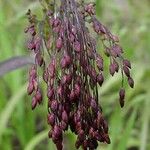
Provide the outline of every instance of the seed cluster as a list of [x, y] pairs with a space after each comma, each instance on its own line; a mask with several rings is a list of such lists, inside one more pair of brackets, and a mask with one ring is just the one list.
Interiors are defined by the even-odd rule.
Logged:
[[[39, 86], [38, 75], [38, 65], [43, 69], [43, 79], [47, 85], [48, 111], [47, 121], [51, 128], [48, 135], [53, 141], [55, 143], [58, 150], [63, 150], [63, 132], [69, 129], [78, 136], [75, 145], [77, 149], [81, 146], [85, 150], [89, 149], [92, 150], [96, 149], [98, 145], [98, 141], [101, 142], [110, 143], [110, 139], [108, 133], [108, 126], [106, 121], [103, 116], [101, 106], [98, 100], [98, 86], [102, 86], [104, 80], [103, 71], [104, 69], [102, 56], [97, 52], [96, 45], [96, 40], [91, 35], [89, 28], [90, 25], [100, 38], [103, 45], [105, 54], [109, 57], [110, 60], [109, 71], [112, 76], [121, 69], [122, 75], [122, 85], [119, 94], [119, 98], [121, 107], [124, 107], [125, 91], [123, 87], [124, 75], [127, 76], [128, 80], [129, 86], [133, 88], [134, 82], [130, 75], [131, 63], [126, 59], [124, 59], [122, 55], [123, 51], [116, 36], [111, 34], [111, 32], [101, 23], [95, 18], [95, 3], [84, 3], [84, 1], [68, 0], [55, 1], [50, 3], [46, 0], [42, 3], [44, 15], [43, 19], [39, 21], [29, 10], [27, 14], [30, 24], [25, 31], [29, 33], [31, 37], [27, 47], [35, 54], [35, 63], [31, 68], [29, 75], [29, 85], [27, 90], [29, 95], [33, 94], [32, 105], [32, 109], [42, 102], [42, 94]], [[45, 48], [48, 51], [44, 51]]]

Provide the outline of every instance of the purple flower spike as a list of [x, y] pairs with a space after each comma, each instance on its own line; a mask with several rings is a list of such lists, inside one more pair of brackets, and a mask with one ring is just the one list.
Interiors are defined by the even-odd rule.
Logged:
[[[30, 37], [27, 48], [35, 55], [35, 63], [31, 68], [29, 72], [29, 82], [27, 90], [28, 94], [33, 96], [32, 103], [32, 109], [36, 108], [38, 104], [41, 104], [43, 99], [41, 90], [39, 82], [39, 74], [42, 74], [48, 90], [46, 91], [48, 100], [47, 104], [48, 110], [47, 122], [50, 127], [48, 135], [56, 146], [57, 150], [63, 150], [63, 133], [69, 129], [75, 134], [77, 138], [75, 144], [76, 150], [81, 147], [85, 150], [93, 150], [97, 148], [99, 142], [110, 144], [111, 142], [109, 136], [109, 127], [103, 115], [102, 108], [99, 98], [100, 87], [103, 86], [104, 78], [106, 67], [109, 68], [109, 72], [112, 76], [121, 70], [122, 80], [121, 88], [119, 92], [119, 98], [120, 106], [123, 107], [125, 102], [124, 77], [126, 77], [129, 85], [132, 89], [134, 86], [134, 82], [131, 76], [131, 63], [123, 57], [123, 50], [119, 43], [119, 40], [117, 36], [112, 34], [107, 27], [103, 25], [100, 21], [96, 19], [95, 12], [95, 3], [85, 3], [84, 0], [60, 0], [59, 3], [44, 3], [43, 13], [44, 13], [42, 20], [38, 20], [35, 15], [32, 14], [30, 10], [26, 13], [29, 20], [30, 25], [26, 28], [25, 33], [29, 33]], [[105, 63], [106, 57], [103, 56], [103, 52], [99, 52], [97, 48], [95, 35], [91, 32], [96, 32], [103, 46], [103, 50], [110, 61], [109, 66], [107, 67]], [[92, 27], [93, 31], [88, 28]]]

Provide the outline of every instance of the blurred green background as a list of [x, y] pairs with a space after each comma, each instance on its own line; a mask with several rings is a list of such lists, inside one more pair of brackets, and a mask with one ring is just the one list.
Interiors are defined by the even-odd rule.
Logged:
[[[120, 75], [117, 75], [111, 79], [110, 75], [106, 74], [107, 78], [103, 87], [99, 89], [101, 96], [101, 104], [103, 108], [103, 113], [109, 123], [110, 131], [111, 145], [101, 144], [98, 149], [105, 150], [150, 150], [150, 73], [150, 0], [96, 0], [97, 17], [115, 34], [119, 36], [121, 45], [124, 49], [124, 56], [131, 60], [132, 64], [132, 75], [135, 81], [135, 88], [131, 89], [126, 85], [126, 106], [122, 109], [120, 108], [118, 100], [118, 91], [120, 83]], [[34, 111], [31, 110], [31, 97], [27, 96], [26, 89], [28, 78], [28, 67], [24, 67], [24, 68], [17, 70], [0, 77], [0, 150], [48, 150], [55, 150], [54, 144], [48, 139], [47, 134], [48, 128], [46, 118], [47, 109], [46, 108], [46, 98], [44, 99], [45, 103]], [[0, 0], [0, 62], [5, 60], [14, 56], [26, 55], [30, 55], [28, 50], [26, 48], [26, 44], [27, 38], [24, 33], [24, 29], [28, 23], [25, 14], [29, 8], [39, 15], [41, 9], [38, 0]], [[65, 145], [64, 150], [75, 150], [74, 143], [76, 138], [70, 132], [66, 132], [64, 141]]]

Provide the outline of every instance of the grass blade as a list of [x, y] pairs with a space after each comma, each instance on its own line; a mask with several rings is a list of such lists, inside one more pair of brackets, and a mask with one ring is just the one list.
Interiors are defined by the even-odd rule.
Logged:
[[45, 130], [41, 132], [32, 138], [27, 145], [24, 150], [31, 150], [35, 149], [35, 145], [36, 147], [40, 142], [46, 138], [48, 138], [48, 130]]
[[132, 130], [133, 126], [134, 125], [137, 112], [135, 108], [134, 110], [129, 118], [126, 122], [127, 122], [127, 125], [121, 137], [120, 142], [118, 146], [117, 150], [126, 150], [127, 148], [127, 144]]
[[18, 103], [26, 93], [26, 89], [27, 85], [26, 83], [20, 90], [19, 89], [15, 95], [14, 93], [14, 96], [9, 100], [8, 101], [5, 107], [2, 111], [0, 115], [0, 122], [1, 120], [0, 127], [0, 142], [1, 144], [1, 139], [4, 131], [5, 131], [7, 124], [12, 114], [12, 113], [17, 105]]

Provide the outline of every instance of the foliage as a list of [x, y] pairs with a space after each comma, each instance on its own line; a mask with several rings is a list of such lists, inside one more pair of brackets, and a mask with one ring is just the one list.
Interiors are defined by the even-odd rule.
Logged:
[[[124, 109], [120, 109], [118, 101], [118, 91], [121, 78], [120, 76], [116, 76], [105, 81], [100, 93], [101, 93], [103, 110], [109, 123], [110, 129], [111, 144], [109, 145], [101, 144], [98, 149], [105, 150], [115, 150], [113, 149], [122, 150], [131, 149], [150, 150], [150, 136], [149, 138], [150, 130], [150, 108], [149, 110], [150, 102], [149, 98], [150, 96], [150, 82], [149, 78], [150, 74], [150, 32], [149, 27], [150, 23], [149, 0], [145, 0], [141, 1], [137, 0], [129, 0], [125, 1], [121, 0], [96, 0], [97, 6], [97, 14], [101, 21], [109, 27], [115, 34], [119, 35], [121, 42], [125, 51], [125, 57], [129, 58], [134, 65], [133, 66], [132, 74], [135, 81], [135, 87], [133, 90], [126, 88], [126, 101]], [[39, 108], [32, 112], [30, 107], [31, 98], [27, 96], [26, 89], [28, 66], [22, 69], [14, 71], [0, 78], [0, 149], [5, 150], [14, 149], [24, 149], [28, 150], [35, 149], [56, 149], [47, 136], [46, 134], [48, 129], [46, 121], [46, 102]], [[29, 8], [40, 14], [38, 10], [40, 6], [38, 1], [2, 0], [0, 3], [0, 61], [3, 61], [14, 56], [23, 55], [27, 55], [29, 54], [26, 49], [26, 40], [23, 30], [27, 23], [25, 18], [25, 14]], [[65, 136], [65, 150], [72, 148], [76, 138], [68, 131]], [[43, 83], [43, 89], [45, 89], [45, 85]], [[107, 60], [104, 64], [108, 64]]]

